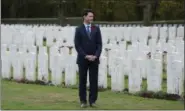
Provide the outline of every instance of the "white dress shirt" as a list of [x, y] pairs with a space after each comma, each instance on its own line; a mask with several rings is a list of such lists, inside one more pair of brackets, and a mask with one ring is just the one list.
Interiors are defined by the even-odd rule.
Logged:
[[89, 30], [91, 33], [91, 24], [86, 24], [84, 23], [86, 30], [86, 32], [89, 25]]

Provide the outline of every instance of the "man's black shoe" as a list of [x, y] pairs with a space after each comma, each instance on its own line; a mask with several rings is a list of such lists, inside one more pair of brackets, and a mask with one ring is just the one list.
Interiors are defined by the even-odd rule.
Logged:
[[87, 106], [87, 104], [86, 103], [82, 103], [81, 106], [81, 108], [86, 108]]
[[96, 107], [98, 106], [94, 103], [90, 103], [90, 107]]

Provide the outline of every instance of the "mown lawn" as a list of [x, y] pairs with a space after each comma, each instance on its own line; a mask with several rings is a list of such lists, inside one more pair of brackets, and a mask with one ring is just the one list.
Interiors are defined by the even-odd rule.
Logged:
[[[2, 97], [1, 102], [2, 106], [1, 108], [5, 110], [24, 110], [32, 110], [36, 109], [41, 110], [52, 110], [73, 109], [81, 109], [79, 105], [78, 94], [78, 90], [76, 89], [51, 86], [46, 86], [31, 84], [23, 84], [17, 83], [12, 81], [2, 80], [1, 84], [2, 86]], [[151, 99], [134, 96], [128, 95], [123, 93], [119, 93], [113, 92], [109, 90], [105, 90], [107, 91], [99, 92], [99, 98], [97, 102], [98, 106], [98, 107], [93, 109], [145, 109], [159, 109], [157, 110], [164, 109], [162, 110], [169, 109], [167, 110], [176, 109], [184, 109], [184, 102], [180, 101], [173, 101], [165, 100]], [[92, 108], [89, 107], [85, 109], [92, 109]]]

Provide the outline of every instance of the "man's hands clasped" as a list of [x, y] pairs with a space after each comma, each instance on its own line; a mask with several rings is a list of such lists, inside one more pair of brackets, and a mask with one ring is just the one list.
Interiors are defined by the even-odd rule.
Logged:
[[91, 55], [86, 55], [88, 56], [84, 57], [90, 61], [96, 61], [94, 60], [98, 57]]

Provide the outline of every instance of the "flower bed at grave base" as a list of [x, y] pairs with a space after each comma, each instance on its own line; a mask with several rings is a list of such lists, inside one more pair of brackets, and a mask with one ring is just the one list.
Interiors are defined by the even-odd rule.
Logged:
[[[123, 91], [124, 94], [132, 95], [134, 96], [138, 96], [146, 98], [162, 99], [169, 100], [173, 100], [175, 101], [180, 100], [184, 101], [185, 96], [183, 93], [181, 96], [176, 94], [170, 94], [162, 91], [156, 92], [148, 91], [146, 90], [140, 91], [134, 94], [129, 93], [129, 89], [127, 88], [126, 87]], [[19, 81], [13, 80], [13, 78], [9, 79], [3, 79], [5, 80], [12, 81], [16, 81], [18, 83], [32, 84], [36, 84], [43, 85], [53, 86], [54, 85], [50, 82], [52, 81], [49, 81], [46, 83], [43, 81], [36, 80], [35, 82], [30, 81], [22, 79], [23, 80], [17, 80]], [[79, 88], [76, 86], [71, 86], [66, 88], [71, 88], [75, 89]], [[109, 88], [105, 89], [101, 88], [99, 88], [99, 93], [100, 91], [104, 91], [106, 90], [111, 88]], [[65, 84], [65, 82], [62, 82], [61, 88], [62, 86], [63, 88], [66, 87]]]
[[147, 91], [141, 91], [137, 93], [136, 94], [136, 95], [146, 98], [154, 98], [158, 99], [173, 100], [184, 100], [184, 97], [182, 97], [176, 94], [169, 94], [161, 91], [157, 92]]

